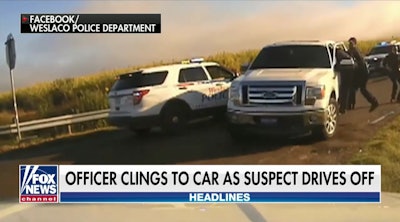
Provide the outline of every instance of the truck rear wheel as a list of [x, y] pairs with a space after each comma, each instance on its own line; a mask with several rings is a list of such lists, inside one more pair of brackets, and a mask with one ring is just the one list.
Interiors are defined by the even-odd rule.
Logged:
[[337, 127], [338, 113], [338, 105], [335, 99], [331, 98], [329, 102], [328, 106], [325, 112], [325, 117], [324, 124], [320, 126], [319, 126], [314, 130], [313, 134], [319, 139], [326, 140], [331, 138], [335, 135]]

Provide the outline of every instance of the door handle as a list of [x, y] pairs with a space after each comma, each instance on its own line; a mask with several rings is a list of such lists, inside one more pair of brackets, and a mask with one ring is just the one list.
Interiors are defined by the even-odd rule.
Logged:
[[180, 90], [187, 90], [187, 87], [186, 87], [182, 86], [184, 87], [179, 87]]
[[220, 83], [216, 83], [216, 86], [222, 86], [224, 84]]

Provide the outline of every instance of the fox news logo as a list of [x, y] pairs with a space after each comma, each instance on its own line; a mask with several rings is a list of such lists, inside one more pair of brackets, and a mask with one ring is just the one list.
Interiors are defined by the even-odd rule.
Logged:
[[20, 165], [19, 173], [20, 183], [19, 181], [20, 193], [20, 198], [19, 196], [20, 203], [58, 203], [58, 166], [48, 165]]

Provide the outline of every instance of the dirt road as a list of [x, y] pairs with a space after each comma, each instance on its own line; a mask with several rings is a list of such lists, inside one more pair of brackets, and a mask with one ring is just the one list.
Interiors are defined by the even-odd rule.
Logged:
[[[0, 192], [0, 200], [18, 198], [18, 164], [47, 164], [51, 163], [64, 164], [164, 164], [185, 163], [208, 164], [326, 164], [346, 163], [351, 156], [360, 151], [360, 147], [374, 134], [378, 128], [389, 122], [400, 112], [400, 104], [388, 104], [391, 85], [386, 78], [370, 80], [369, 88], [379, 99], [381, 106], [372, 113], [368, 112], [369, 107], [364, 98], [359, 95], [356, 109], [340, 117], [337, 135], [331, 140], [323, 142], [316, 142], [306, 138], [282, 142], [263, 138], [248, 144], [234, 144], [225, 130], [223, 124], [206, 122], [195, 125], [183, 136], [174, 138], [167, 137], [156, 132], [146, 138], [137, 138], [129, 132], [116, 130], [101, 131], [87, 135], [64, 139], [26, 149], [0, 155], [0, 181], [2, 182]], [[394, 113], [375, 124], [368, 124], [391, 112]]]

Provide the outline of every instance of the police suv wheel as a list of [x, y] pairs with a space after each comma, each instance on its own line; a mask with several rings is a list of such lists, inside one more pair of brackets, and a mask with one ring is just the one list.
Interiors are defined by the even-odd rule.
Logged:
[[337, 127], [338, 121], [338, 105], [335, 99], [331, 98], [329, 102], [328, 106], [325, 112], [325, 119], [324, 124], [320, 126], [316, 129], [314, 133], [317, 137], [321, 139], [326, 140], [333, 137], [335, 135]]
[[188, 112], [184, 107], [176, 106], [169, 106], [162, 114], [162, 120], [161, 127], [164, 132], [168, 134], [177, 134], [183, 132], [187, 125], [188, 121]]

